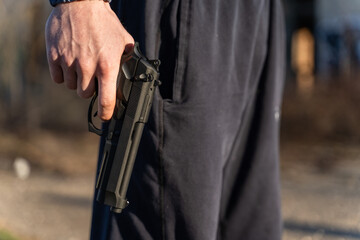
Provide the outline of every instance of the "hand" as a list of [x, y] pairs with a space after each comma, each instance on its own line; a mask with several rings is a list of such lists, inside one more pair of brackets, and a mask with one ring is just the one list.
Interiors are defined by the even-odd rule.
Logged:
[[70, 89], [76, 89], [79, 96], [83, 98], [90, 98], [95, 93], [95, 76], [98, 80], [98, 100], [99, 98], [98, 114], [102, 120], [110, 120], [115, 106], [116, 96], [116, 84], [122, 53], [130, 51], [133, 47], [134, 41], [130, 34], [126, 31], [115, 14], [111, 9], [109, 4], [101, 0], [99, 1], [81, 1], [59, 4], [54, 8], [48, 19], [45, 30], [46, 46], [49, 68], [52, 79], [57, 83], [64, 83]]

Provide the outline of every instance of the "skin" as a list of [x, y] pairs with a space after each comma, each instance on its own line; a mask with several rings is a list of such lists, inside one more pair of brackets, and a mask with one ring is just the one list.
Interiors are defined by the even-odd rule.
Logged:
[[59, 4], [54, 8], [49, 17], [46, 24], [45, 33], [47, 56], [51, 77], [55, 83], [64, 83], [68, 89], [77, 90], [77, 94], [83, 98], [88, 98], [92, 97], [95, 91], [96, 77], [98, 85], [98, 111], [99, 117], [103, 120], [110, 120], [115, 106], [116, 96], [116, 84], [122, 54], [131, 51], [134, 44], [134, 40], [130, 34], [125, 30], [115, 13], [111, 9], [109, 3], [99, 0], [86, 0], [74, 2]]

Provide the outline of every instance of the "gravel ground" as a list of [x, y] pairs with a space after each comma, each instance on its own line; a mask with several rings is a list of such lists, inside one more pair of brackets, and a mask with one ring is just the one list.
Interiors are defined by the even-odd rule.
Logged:
[[282, 201], [284, 221], [284, 240], [318, 240], [323, 239], [329, 240], [360, 239], [360, 148], [356, 145], [350, 145], [329, 143], [320, 145], [313, 144], [301, 145], [284, 145], [282, 149]]
[[58, 175], [38, 172], [33, 174], [26, 180], [18, 179], [12, 172], [4, 171], [0, 171], [1, 180], [0, 189], [2, 196], [0, 200], [0, 228], [4, 228], [13, 233], [21, 239], [28, 240], [79, 240], [88, 239], [90, 226], [92, 190], [94, 181], [93, 177], [64, 177]]
[[[26, 138], [3, 132], [0, 141], [0, 190], [1, 194], [0, 201], [0, 229], [5, 229], [22, 240], [84, 240], [89, 238], [92, 199], [95, 180], [95, 170], [98, 147], [98, 138], [89, 133], [77, 135], [51, 133], [47, 132], [41, 132]], [[30, 163], [31, 169], [30, 175], [27, 179], [23, 180], [16, 175], [13, 162], [18, 157], [24, 157]]]
[[[360, 149], [357, 144], [348, 144], [331, 142], [319, 144], [284, 141], [281, 148], [282, 200], [284, 223], [284, 240], [331, 240], [360, 239]], [[22, 240], [83, 240], [88, 239], [90, 226], [91, 208], [94, 180], [94, 159], [90, 160], [87, 167], [87, 171], [71, 172], [69, 167], [54, 167], [52, 172], [45, 171], [49, 163], [43, 169], [39, 161], [27, 180], [22, 180], [16, 177], [11, 160], [0, 159], [0, 190], [1, 194], [0, 203], [0, 229], [6, 229]], [[77, 165], [87, 164], [88, 159], [79, 157]], [[97, 138], [92, 143], [84, 142], [94, 148], [97, 144]], [[57, 162], [58, 165], [71, 164], [70, 160], [63, 162]], [[71, 146], [71, 142], [66, 144]]]

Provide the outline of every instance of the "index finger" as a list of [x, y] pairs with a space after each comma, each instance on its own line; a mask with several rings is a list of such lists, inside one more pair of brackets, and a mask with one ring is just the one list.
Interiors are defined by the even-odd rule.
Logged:
[[105, 75], [99, 76], [98, 77], [98, 114], [101, 119], [105, 121], [110, 119], [112, 117], [115, 106], [116, 100], [117, 74], [116, 72], [112, 72]]

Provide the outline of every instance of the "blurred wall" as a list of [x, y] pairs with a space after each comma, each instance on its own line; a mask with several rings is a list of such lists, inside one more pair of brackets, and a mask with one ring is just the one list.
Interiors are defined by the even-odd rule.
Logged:
[[319, 74], [326, 78], [334, 76], [337, 78], [354, 78], [358, 71], [360, 60], [360, 1], [356, 0], [316, 0], [316, 19], [317, 59]]
[[46, 20], [51, 10], [51, 7], [48, 1], [40, 0], [0, 0], [0, 108], [4, 114], [0, 114], [0, 125], [2, 130], [9, 130], [24, 133], [44, 128], [60, 130], [79, 131], [85, 131], [87, 121], [86, 114], [88, 102], [78, 98], [75, 92], [69, 91], [63, 86], [58, 86], [51, 81], [48, 69], [45, 50], [44, 31]]
[[339, 17], [344, 17], [353, 15], [357, 15], [357, 17], [360, 13], [360, 1], [358, 0], [316, 0], [316, 11], [317, 19], [320, 21], [327, 19], [333, 19]]

